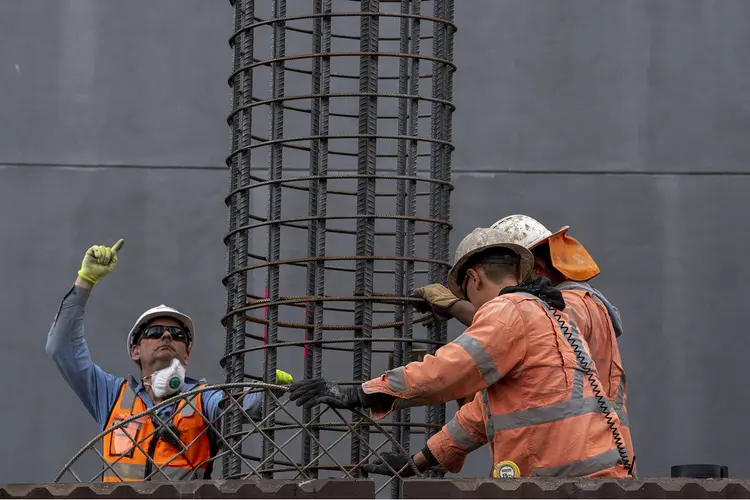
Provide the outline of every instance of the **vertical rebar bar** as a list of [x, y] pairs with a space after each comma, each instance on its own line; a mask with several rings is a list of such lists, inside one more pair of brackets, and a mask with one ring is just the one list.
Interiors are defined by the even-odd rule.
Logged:
[[[375, 214], [376, 165], [378, 113], [378, 81], [379, 15], [362, 15], [360, 22], [360, 68], [359, 89], [360, 93], [358, 127], [360, 137], [358, 141], [358, 164], [357, 215]], [[357, 219], [356, 256], [375, 256], [375, 219], [370, 216]], [[355, 343], [353, 374], [354, 380], [365, 381], [371, 377], [371, 344], [365, 341]], [[357, 260], [355, 282], [356, 294], [368, 297], [374, 296], [373, 269], [373, 260]], [[372, 301], [357, 301], [355, 308], [355, 324], [362, 327], [355, 333], [355, 337], [365, 339], [372, 337]], [[351, 454], [353, 463], [357, 463], [364, 458], [365, 449], [357, 439], [352, 439]], [[377, 13], [379, 9], [379, 0], [361, 0], [360, 13]], [[365, 426], [361, 426], [362, 439], [368, 439], [370, 430]]]
[[[251, 63], [253, 51], [253, 32], [244, 30], [245, 25], [254, 19], [254, 3], [237, 1], [234, 5], [234, 34], [230, 42], [234, 49], [232, 86], [233, 92], [232, 106], [233, 110], [244, 110], [232, 115], [230, 122], [232, 131], [231, 140], [231, 154], [227, 162], [230, 168], [229, 229], [226, 290], [227, 294], [227, 314], [230, 318], [225, 318], [226, 339], [225, 346], [226, 354], [243, 350], [245, 346], [245, 330], [246, 322], [244, 313], [236, 311], [245, 305], [247, 292], [247, 273], [237, 271], [247, 266], [248, 234], [241, 229], [249, 223], [249, 191], [239, 189], [247, 185], [250, 177], [251, 158], [252, 113], [245, 108], [252, 101], [253, 85], [253, 71], [238, 71]], [[223, 432], [231, 446], [238, 442], [237, 434], [242, 431], [242, 420], [238, 411], [234, 410], [222, 421]], [[224, 380], [228, 383], [244, 381], [244, 357], [233, 356], [226, 359]], [[231, 454], [223, 461], [222, 470], [224, 478], [241, 472], [240, 458]]]
[[[284, 136], [284, 108], [285, 82], [286, 24], [283, 20], [286, 16], [286, 0], [273, 0], [272, 49], [272, 67], [271, 90], [272, 101], [270, 105], [271, 119], [271, 145], [269, 149], [269, 180], [283, 179], [283, 149], [281, 141]], [[278, 265], [270, 265], [267, 269], [267, 283], [268, 297], [271, 302], [268, 309], [267, 347], [265, 351], [265, 367], [264, 382], [276, 384], [277, 353], [275, 346], [278, 340], [279, 316], [279, 306], [273, 304], [280, 299], [280, 269]], [[270, 193], [267, 219], [274, 222], [268, 225], [268, 257], [272, 263], [281, 259], [281, 225], [275, 221], [281, 220], [282, 210], [282, 201], [281, 184], [275, 183], [269, 187]], [[273, 414], [276, 404], [275, 397], [266, 392], [264, 399], [264, 412], [268, 417], [266, 423], [266, 435], [263, 440], [263, 449], [262, 458], [265, 459], [276, 454], [277, 447], [273, 440], [275, 433], [273, 429], [275, 418]], [[273, 477], [272, 473], [265, 473], [269, 479]], [[271, 460], [268, 469], [274, 468]]]
[[[311, 98], [310, 127], [310, 136], [316, 138], [311, 140], [309, 164], [310, 175], [314, 177], [309, 181], [308, 212], [311, 218], [308, 224], [308, 257], [318, 257], [319, 219], [313, 217], [319, 216], [319, 182], [320, 168], [321, 84], [321, 57], [315, 57], [312, 62], [311, 87], [311, 94], [316, 97]], [[306, 307], [306, 319], [308, 324], [313, 326], [306, 331], [306, 340], [311, 341], [315, 339], [316, 335], [315, 329], [316, 319], [321, 312], [316, 303]], [[312, 42], [312, 50], [314, 54], [320, 54], [322, 50], [322, 17], [317, 17], [313, 19]], [[309, 262], [307, 269], [307, 294], [313, 297], [316, 293], [319, 261]], [[305, 356], [304, 375], [305, 379], [313, 379], [314, 361], [313, 349], [306, 346], [304, 352]], [[311, 442], [310, 437], [306, 435], [303, 439], [302, 458], [303, 462], [310, 463], [312, 457]], [[322, 0], [313, 0], [313, 15], [318, 16], [322, 13]], [[303, 409], [303, 420], [309, 422], [312, 416], [312, 409]], [[319, 439], [319, 433], [315, 430], [315, 438]], [[315, 476], [317, 478], [317, 471], [313, 471]]]

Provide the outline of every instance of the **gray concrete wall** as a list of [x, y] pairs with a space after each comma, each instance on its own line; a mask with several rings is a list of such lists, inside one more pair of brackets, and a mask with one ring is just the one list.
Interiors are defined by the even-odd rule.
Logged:
[[[744, 52], [750, 37], [750, 4], [740, 0], [570, 1], [475, 0], [457, 3], [456, 74], [455, 80], [453, 232], [452, 250], [465, 233], [509, 213], [529, 213], [553, 227], [568, 223], [604, 270], [595, 282], [621, 309], [627, 331], [620, 340], [629, 383], [629, 407], [641, 476], [667, 475], [673, 463], [714, 462], [728, 465], [732, 476], [750, 475], [741, 431], [746, 415], [744, 361], [750, 350], [744, 331], [747, 223], [750, 75]], [[6, 286], [0, 305], [6, 338], [0, 361], [6, 381], [6, 408], [0, 415], [6, 434], [0, 461], [0, 482], [47, 482], [97, 429], [44, 353], [45, 334], [89, 244], [127, 240], [117, 272], [97, 286], [87, 312], [87, 336], [96, 361], [112, 373], [125, 374], [133, 368], [123, 350], [124, 336], [140, 311], [162, 301], [192, 312], [200, 332], [190, 371], [219, 382], [223, 335], [219, 320], [224, 310], [223, 276], [228, 176], [222, 165], [228, 150], [229, 71], [232, 12], [227, 2], [192, 0], [59, 0], [19, 0], [0, 2], [0, 222], [5, 240], [1, 252], [0, 279]], [[473, 454], [462, 475], [483, 476], [488, 468], [486, 449]]]

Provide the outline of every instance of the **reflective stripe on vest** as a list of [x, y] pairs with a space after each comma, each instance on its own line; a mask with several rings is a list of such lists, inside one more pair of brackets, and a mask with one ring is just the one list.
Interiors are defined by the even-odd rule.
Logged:
[[564, 465], [542, 468], [534, 468], [531, 473], [531, 477], [580, 477], [585, 476], [607, 469], [614, 467], [621, 462], [618, 450], [615, 448], [594, 456], [582, 460], [574, 461]]
[[137, 395], [131, 385], [131, 384], [126, 382], [127, 386], [125, 392], [122, 396], [120, 403], [120, 408], [125, 409], [132, 410]]
[[627, 412], [623, 409], [624, 403], [625, 379], [625, 373], [621, 376], [616, 397], [612, 405], [619, 417], [621, 425], [625, 427], [629, 427], [629, 418]]
[[[109, 464], [111, 468], [107, 468], [104, 474], [106, 479], [110, 479], [114, 481], [127, 480], [143, 481], [146, 468], [146, 464], [137, 464], [117, 462], [118, 463]], [[155, 465], [149, 480], [154, 481], [175, 481], [187, 479], [194, 471], [186, 468], [163, 466], [157, 469]], [[202, 472], [202, 469], [197, 469]]]
[[483, 443], [478, 442], [471, 437], [468, 433], [460, 424], [455, 416], [446, 426], [447, 432], [455, 444], [465, 452], [468, 453], [481, 447]]
[[404, 373], [404, 367], [400, 366], [392, 370], [387, 371], [389, 389], [395, 392], [405, 392], [407, 388], [406, 385]]
[[[466, 334], [462, 334], [451, 342], [463, 348], [469, 355], [476, 365], [487, 385], [490, 386], [494, 384], [502, 378], [502, 376], [497, 369], [491, 356], [482, 345], [479, 341]], [[404, 366], [401, 366], [387, 371], [388, 385], [389, 389], [398, 393], [407, 391], [407, 387], [404, 372]], [[403, 408], [405, 406], [398, 406]]]
[[464, 333], [458, 337], [452, 342], [462, 347], [467, 352], [478, 368], [486, 384], [490, 386], [494, 384], [502, 378], [502, 376], [497, 369], [491, 356], [482, 345], [474, 338]]

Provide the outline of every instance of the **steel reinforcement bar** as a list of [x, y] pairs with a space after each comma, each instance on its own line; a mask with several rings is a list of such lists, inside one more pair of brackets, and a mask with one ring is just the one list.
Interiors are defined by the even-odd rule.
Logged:
[[[295, 379], [323, 377], [354, 385], [413, 359], [412, 346], [418, 341], [429, 354], [447, 341], [446, 324], [429, 322], [414, 311], [413, 289], [429, 282], [445, 282], [449, 268], [452, 91], [453, 64], [454, 0], [309, 0], [305, 2], [281, 0], [234, 0], [234, 33], [230, 39], [234, 57], [229, 83], [232, 89], [231, 139], [229, 196], [229, 230], [224, 240], [227, 247], [225, 354], [222, 361], [228, 384], [254, 379], [275, 385], [277, 368], [292, 373]], [[445, 405], [394, 412], [390, 423], [382, 422], [406, 451], [415, 432], [428, 437], [445, 422]], [[314, 426], [301, 438], [299, 459], [316, 476], [328, 466], [320, 456], [320, 443], [330, 443], [342, 426]], [[275, 399], [267, 396], [261, 457], [273, 466], [279, 424], [274, 421]], [[357, 434], [350, 434], [348, 462], [359, 463], [366, 456], [371, 424], [353, 414]], [[242, 434], [242, 420], [235, 414], [224, 420], [222, 431], [229, 440]], [[243, 463], [237, 456], [228, 456], [221, 469], [225, 478], [241, 476]], [[315, 422], [322, 408], [301, 411], [301, 423]], [[264, 477], [275, 477], [273, 467], [266, 467]]]

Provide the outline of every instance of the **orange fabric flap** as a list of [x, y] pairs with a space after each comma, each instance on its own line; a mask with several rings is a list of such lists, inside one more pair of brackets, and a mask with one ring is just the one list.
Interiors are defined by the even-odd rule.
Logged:
[[563, 231], [552, 236], [549, 240], [550, 255], [553, 267], [563, 274], [566, 278], [576, 281], [587, 281], [598, 275], [600, 271], [595, 261], [582, 245], [576, 240], [565, 233], [568, 231]]

